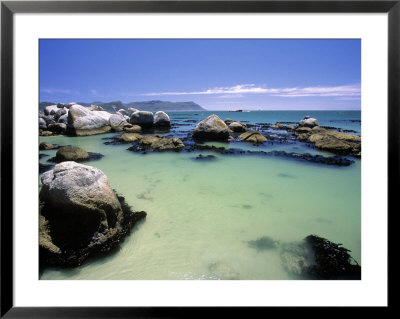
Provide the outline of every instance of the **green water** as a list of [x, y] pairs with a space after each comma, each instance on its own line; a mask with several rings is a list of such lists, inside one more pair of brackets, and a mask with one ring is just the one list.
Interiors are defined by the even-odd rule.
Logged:
[[[210, 270], [210, 265], [216, 263], [236, 273], [239, 279], [295, 279], [282, 268], [278, 249], [258, 251], [248, 246], [247, 242], [267, 235], [281, 243], [300, 240], [310, 234], [315, 234], [340, 243], [352, 251], [352, 255], [361, 265], [361, 209], [360, 160], [348, 167], [335, 167], [311, 164], [271, 157], [217, 155], [216, 161], [206, 162], [193, 160], [195, 153], [149, 153], [144, 155], [127, 151], [127, 145], [104, 145], [102, 138], [108, 135], [85, 137], [43, 137], [39, 140], [62, 145], [77, 145], [91, 152], [99, 152], [105, 155], [101, 160], [87, 163], [100, 169], [108, 176], [111, 186], [118, 191], [135, 210], [143, 210], [148, 213], [145, 221], [136, 226], [130, 236], [126, 238], [118, 252], [103, 258], [89, 261], [80, 267], [70, 270], [47, 269], [40, 275], [42, 279], [217, 279], [217, 275]], [[56, 151], [45, 151], [51, 157]], [[39, 161], [46, 164], [47, 157]]]

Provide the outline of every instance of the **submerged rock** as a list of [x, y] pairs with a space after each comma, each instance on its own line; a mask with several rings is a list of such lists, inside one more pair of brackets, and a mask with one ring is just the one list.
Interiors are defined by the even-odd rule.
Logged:
[[270, 237], [269, 236], [265, 236], [260, 238], [259, 238], [256, 240], [249, 241], [247, 242], [248, 246], [257, 250], [258, 251], [269, 250], [277, 248], [278, 244], [278, 242], [274, 240]]
[[89, 255], [103, 253], [116, 247], [133, 226], [135, 222], [145, 217], [147, 213], [143, 212], [133, 213], [128, 206], [122, 202], [124, 198], [118, 198], [110, 186], [107, 177], [99, 169], [74, 162], [63, 162], [56, 165], [53, 170], [46, 172], [42, 175], [42, 188], [39, 195], [41, 205], [40, 220], [39, 257], [41, 265], [70, 266], [80, 265]]
[[238, 280], [239, 278], [239, 273], [230, 266], [224, 263], [218, 262], [217, 263], [213, 263], [209, 265], [209, 270], [215, 279], [222, 280]]
[[195, 158], [196, 160], [207, 161], [214, 161], [218, 158], [216, 156], [212, 155], [205, 155], [205, 156], [201, 154], [200, 154], [196, 157]]
[[257, 131], [248, 131], [240, 135], [239, 136], [239, 140], [245, 142], [247, 142], [255, 144], [261, 144], [268, 140], [267, 139], [267, 138]]
[[229, 128], [217, 115], [213, 114], [198, 123], [194, 129], [193, 134], [193, 138], [197, 139], [216, 140], [227, 140], [229, 136]]

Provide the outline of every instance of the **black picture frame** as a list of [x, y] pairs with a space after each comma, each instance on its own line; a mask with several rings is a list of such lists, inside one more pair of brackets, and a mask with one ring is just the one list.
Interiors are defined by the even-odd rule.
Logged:
[[[389, 206], [388, 216], [390, 225], [391, 216], [399, 211], [398, 207], [399, 163], [400, 126], [398, 126], [400, 102], [400, 0], [390, 1], [369, 0], [347, 1], [343, 0], [327, 1], [287, 1], [272, 0], [268, 1], [1, 1], [1, 283], [1, 317], [14, 318], [71, 318], [95, 318], [164, 317], [168, 318], [202, 316], [206, 313], [216, 315], [251, 315], [255, 311], [281, 313], [282, 309], [274, 308], [185, 308], [172, 307], [164, 308], [94, 307], [34, 308], [14, 307], [13, 300], [13, 203], [13, 126], [13, 49], [13, 17], [15, 13], [118, 13], [135, 12], [184, 13], [241, 12], [252, 13], [260, 12], [279, 13], [379, 13], [388, 13], [388, 67], [388, 151], [388, 202]], [[295, 311], [298, 316], [308, 309], [291, 307], [290, 311]], [[392, 241], [390, 236], [394, 233], [389, 230], [388, 245], [390, 251]], [[388, 310], [392, 303], [389, 294], [388, 307], [382, 308]], [[334, 315], [339, 309], [333, 307], [330, 311]], [[314, 308], [318, 311], [325, 312], [327, 308]]]

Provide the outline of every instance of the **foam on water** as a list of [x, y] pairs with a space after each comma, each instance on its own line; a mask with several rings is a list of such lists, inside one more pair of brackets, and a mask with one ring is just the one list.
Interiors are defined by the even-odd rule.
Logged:
[[[279, 243], [298, 241], [313, 233], [339, 243], [352, 251], [351, 254], [361, 265], [361, 160], [348, 167], [337, 167], [300, 162], [280, 158], [255, 156], [232, 156], [201, 152], [202, 155], [213, 154], [217, 160], [209, 161], [193, 160], [199, 153], [155, 153], [141, 154], [127, 151], [128, 145], [104, 145], [103, 138], [111, 135], [84, 137], [67, 137], [63, 136], [43, 137], [39, 140], [62, 145], [74, 145], [82, 147], [88, 151], [101, 153], [105, 155], [101, 160], [87, 163], [100, 169], [108, 176], [111, 186], [118, 191], [135, 210], [144, 210], [148, 214], [145, 220], [135, 227], [132, 233], [123, 243], [119, 251], [103, 258], [92, 260], [73, 270], [48, 269], [41, 274], [41, 279], [246, 279], [295, 279], [283, 269], [278, 249], [257, 250], [248, 245], [248, 241], [268, 236]], [[46, 151], [51, 157], [56, 151]], [[45, 164], [48, 156], [39, 161]], [[231, 117], [239, 113], [228, 113]]]

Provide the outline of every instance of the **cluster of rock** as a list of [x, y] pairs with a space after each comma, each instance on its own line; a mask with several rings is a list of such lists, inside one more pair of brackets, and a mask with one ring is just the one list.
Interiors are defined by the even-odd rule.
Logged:
[[46, 106], [43, 113], [39, 113], [39, 129], [40, 135], [46, 136], [54, 134], [65, 134], [82, 136], [106, 133], [111, 131], [116, 132], [124, 131], [139, 132], [143, 129], [154, 128], [168, 128], [171, 126], [169, 117], [165, 112], [159, 111], [154, 114], [152, 112], [142, 111], [132, 108], [118, 110], [114, 115], [104, 110], [102, 107], [94, 105], [87, 107], [73, 103], [64, 104], [60, 103], [56, 105]]
[[240, 122], [235, 122], [230, 119], [227, 119], [223, 122], [217, 115], [213, 114], [198, 123], [194, 129], [192, 136], [196, 140], [206, 140], [223, 141], [232, 140], [235, 133], [243, 133], [238, 136], [240, 141], [248, 142], [255, 144], [260, 144], [264, 143], [267, 139], [260, 132], [256, 131], [248, 131], [247, 127], [244, 123]]
[[67, 124], [69, 109], [75, 103], [62, 104], [64, 103], [59, 103], [56, 105], [50, 105], [45, 107], [43, 112], [39, 112], [39, 129], [40, 135], [46, 136], [56, 134], [64, 134], [67, 129]]
[[357, 135], [345, 133], [319, 126], [318, 120], [309, 116], [306, 116], [299, 122], [297, 126], [289, 125], [291, 126], [285, 126], [279, 122], [271, 126], [274, 129], [285, 130], [294, 133], [294, 136], [300, 141], [314, 144], [317, 149], [330, 152], [341, 155], [352, 155], [357, 157], [361, 157], [361, 137]]
[[39, 249], [41, 265], [72, 266], [80, 265], [88, 256], [106, 252], [116, 247], [129, 232], [135, 223], [146, 216], [146, 212], [133, 212], [122, 197], [118, 197], [110, 186], [107, 178], [101, 170], [71, 161], [67, 161], [56, 165], [53, 170], [46, 172], [42, 175], [42, 187], [39, 194], [40, 202]]

